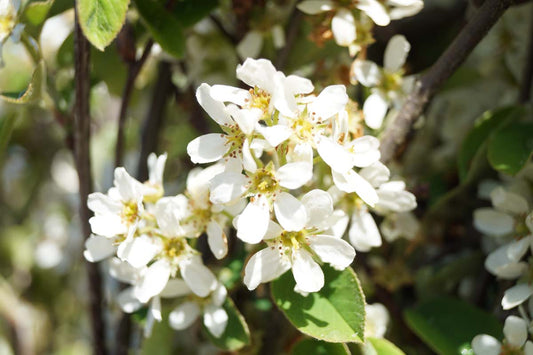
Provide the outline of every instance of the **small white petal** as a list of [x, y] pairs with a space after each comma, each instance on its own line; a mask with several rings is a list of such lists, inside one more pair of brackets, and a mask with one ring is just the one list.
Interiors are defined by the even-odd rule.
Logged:
[[217, 259], [221, 259], [227, 254], [228, 250], [227, 238], [223, 230], [218, 223], [214, 221], [210, 221], [208, 224], [206, 229], [208, 242], [210, 249]]
[[228, 151], [229, 147], [226, 143], [225, 135], [214, 133], [203, 135], [196, 138], [187, 145], [187, 152], [193, 163], [207, 163], [214, 162], [222, 158]]
[[272, 126], [267, 127], [263, 126], [256, 127], [256, 131], [258, 131], [272, 147], [277, 147], [281, 143], [290, 137], [292, 130], [288, 127], [284, 125], [276, 125]]
[[232, 104], [228, 106], [228, 111], [232, 116], [239, 127], [244, 134], [249, 135], [253, 132], [254, 128], [263, 115], [263, 111], [257, 108], [245, 109], [241, 109]]
[[335, 185], [342, 191], [349, 193], [354, 192], [366, 203], [371, 206], [374, 206], [379, 200], [378, 194], [371, 184], [354, 171], [350, 170], [344, 174], [340, 174], [332, 170], [332, 175]]
[[322, 12], [331, 11], [334, 7], [332, 1], [326, 0], [305, 0], [297, 4], [297, 8], [301, 11], [307, 14], [314, 15]]
[[85, 246], [86, 250], [83, 252], [84, 257], [90, 262], [97, 262], [102, 260], [111, 256], [115, 253], [116, 249], [111, 239], [102, 236], [92, 235], [85, 241]]
[[411, 47], [409, 43], [403, 35], [394, 35], [389, 41], [385, 50], [384, 59], [384, 65], [385, 69], [393, 72], [397, 71], [402, 68], [405, 63], [406, 59]]
[[251, 58], [257, 58], [260, 52], [263, 45], [263, 38], [262, 34], [258, 31], [252, 30], [246, 34], [244, 38], [239, 42], [236, 48], [237, 53], [241, 59]]
[[134, 292], [134, 288], [130, 287], [120, 292], [117, 297], [117, 301], [119, 305], [123, 312], [128, 313], [132, 313], [136, 311], [142, 307], [142, 303], [135, 297]]
[[340, 145], [328, 138], [322, 137], [316, 141], [316, 144], [318, 153], [325, 163], [329, 165], [331, 169], [339, 173], [344, 173], [349, 170], [353, 167], [353, 162], [351, 154], [345, 150], [343, 146]]
[[214, 290], [217, 285], [217, 280], [213, 273], [203, 264], [201, 258], [197, 255], [184, 260], [179, 263], [181, 275], [193, 293], [201, 297], [206, 297], [210, 292]]
[[504, 296], [501, 303], [504, 310], [511, 309], [521, 304], [529, 298], [533, 293], [533, 288], [527, 284], [518, 284], [505, 291]]
[[298, 249], [293, 252], [293, 259], [292, 272], [299, 290], [306, 292], [315, 292], [320, 290], [324, 285], [324, 275], [320, 267], [313, 259], [310, 253], [302, 249]]
[[359, 0], [356, 6], [359, 9], [363, 11], [379, 26], [386, 26], [390, 23], [390, 19], [383, 5], [379, 1], [375, 0]]
[[114, 172], [114, 185], [117, 189], [121, 197], [122, 201], [135, 201], [142, 200], [142, 184], [138, 181], [129, 175], [126, 170], [122, 167], [117, 167]]
[[529, 340], [527, 340], [525, 345], [524, 348], [524, 354], [527, 355], [533, 355], [533, 342]]
[[[392, 8], [389, 12], [390, 19], [393, 20], [399, 19], [412, 16], [415, 15], [421, 11], [424, 5], [423, 1], [421, 0], [417, 0], [412, 2], [409, 6], [405, 6]], [[394, 1], [390, 0], [390, 3], [398, 2], [400, 1]]]
[[237, 232], [237, 237], [246, 243], [255, 244], [260, 242], [264, 236], [267, 230], [270, 218], [270, 213], [268, 203], [265, 196], [262, 196], [255, 199], [249, 203], [241, 214], [236, 224]]
[[521, 348], [527, 340], [528, 336], [528, 326], [525, 320], [519, 317], [510, 315], [506, 318], [505, 323], [503, 330], [506, 339], [508, 343], [516, 347]]
[[351, 79], [355, 82], [360, 82], [363, 86], [368, 87], [374, 87], [378, 85], [382, 79], [382, 75], [378, 66], [374, 62], [366, 60], [362, 60], [356, 59], [352, 64], [351, 68], [351, 72], [353, 76]]
[[344, 110], [348, 100], [348, 96], [346, 93], [346, 87], [343, 85], [332, 85], [323, 89], [321, 93], [317, 96], [315, 100], [308, 104], [308, 111], [311, 115], [311, 118], [315, 120], [319, 119], [326, 120]]
[[304, 205], [300, 201], [290, 194], [283, 191], [276, 199], [274, 203], [274, 209], [276, 217], [281, 226], [287, 231], [299, 231], [303, 229], [307, 223], [308, 217]]
[[496, 236], [500, 236], [505, 235], [513, 231], [514, 225], [514, 219], [510, 216], [508, 214], [497, 211], [491, 208], [481, 208], [476, 210], [475, 210], [473, 214], [474, 218], [474, 225], [479, 231], [488, 235]]
[[332, 198], [330, 194], [322, 190], [318, 189], [314, 189], [305, 194], [302, 198], [301, 201], [305, 208], [308, 218], [307, 227], [323, 227], [326, 220], [330, 217], [333, 212], [333, 202]]
[[95, 193], [91, 193], [88, 197], [87, 204], [89, 209], [97, 214], [106, 215], [120, 214], [122, 210], [123, 206], [121, 202], [111, 198], [104, 194], [97, 192]]
[[344, 9], [339, 9], [333, 18], [331, 23], [331, 27], [335, 40], [338, 45], [346, 47], [353, 43], [356, 38], [356, 29], [355, 20], [352, 13], [348, 10]]
[[219, 282], [217, 286], [213, 292], [212, 291], [211, 298], [212, 304], [216, 306], [222, 306], [227, 296], [227, 291], [223, 284]]
[[306, 162], [292, 162], [284, 165], [277, 170], [276, 176], [279, 180], [280, 185], [288, 189], [297, 189], [299, 188], [312, 179], [313, 171], [313, 164]]
[[132, 284], [136, 284], [141, 270], [133, 268], [129, 263], [120, 260], [119, 258], [114, 258], [110, 260], [109, 269], [109, 274], [114, 278], [122, 282]]
[[231, 86], [225, 85], [213, 85], [210, 90], [210, 94], [213, 99], [217, 101], [226, 102], [230, 102], [236, 104], [240, 106], [244, 106], [251, 98], [251, 94], [246, 90], [239, 88]]
[[241, 80], [252, 87], [258, 87], [272, 94], [271, 90], [274, 86], [272, 80], [276, 75], [276, 69], [270, 61], [265, 59], [256, 59], [248, 58], [242, 65], [238, 65], [236, 70], [237, 78]]
[[288, 92], [292, 93], [293, 95], [300, 94], [307, 94], [311, 93], [314, 89], [314, 85], [312, 84], [311, 80], [295, 75], [288, 75], [285, 80], [285, 86]]
[[267, 231], [264, 236], [262, 240], [267, 240], [275, 238], [279, 236], [283, 231], [283, 230], [280, 225], [275, 222], [271, 220], [270, 219]]
[[389, 313], [386, 307], [378, 302], [373, 304], [367, 304], [365, 307], [366, 318], [365, 331], [365, 337], [369, 337], [384, 338], [390, 318]]
[[386, 100], [383, 95], [378, 92], [375, 92], [368, 97], [365, 101], [363, 106], [363, 110], [365, 122], [369, 128], [375, 129], [379, 129], [382, 125], [384, 119], [388, 109], [388, 104]]
[[222, 307], [218, 307], [213, 305], [207, 305], [204, 310], [203, 322], [206, 327], [212, 335], [218, 338], [223, 334], [226, 328], [228, 321], [228, 316], [226, 312]]
[[485, 261], [485, 268], [491, 273], [501, 278], [506, 279], [514, 279], [519, 277], [525, 270], [526, 263], [517, 263], [510, 259], [509, 260], [508, 245], [505, 245], [501, 247], [490, 253]]
[[472, 341], [472, 348], [475, 355], [499, 355], [501, 350], [501, 344], [498, 340], [491, 336], [486, 334], [476, 335]]
[[361, 168], [369, 166], [378, 162], [380, 158], [379, 145], [379, 140], [375, 137], [366, 135], [356, 139], [349, 143], [348, 148], [352, 153], [352, 157], [354, 165]]
[[359, 251], [367, 252], [373, 247], [379, 247], [382, 243], [381, 236], [378, 228], [372, 216], [364, 206], [353, 212], [350, 229], [349, 230], [349, 238], [352, 245]]
[[254, 290], [261, 283], [265, 283], [275, 279], [290, 269], [291, 266], [289, 262], [281, 257], [278, 250], [270, 247], [263, 249], [256, 253], [251, 257], [246, 265], [244, 272], [244, 277], [243, 281], [249, 290]]
[[160, 292], [160, 297], [169, 298], [174, 298], [183, 296], [191, 293], [192, 292], [185, 281], [181, 279], [170, 279], [164, 289]]
[[196, 303], [192, 302], [185, 302], [174, 309], [169, 315], [169, 325], [174, 329], [178, 330], [182, 330], [187, 328], [199, 317], [200, 313], [200, 309]]
[[507, 254], [508, 258], [512, 261], [517, 262], [523, 257], [530, 247], [531, 241], [528, 237], [509, 243], [507, 249]]
[[98, 214], [88, 220], [90, 224], [92, 232], [95, 234], [110, 238], [119, 235], [128, 233], [129, 229], [127, 225], [123, 223], [119, 215], [98, 215]]
[[375, 187], [378, 187], [390, 179], [390, 171], [385, 165], [378, 161], [371, 165], [360, 170], [359, 173], [361, 176]]
[[507, 212], [514, 215], [525, 214], [529, 212], [528, 202], [525, 198], [515, 193], [506, 191], [503, 187], [499, 186], [492, 190], [490, 195], [493, 206], [498, 210], [503, 212]]
[[318, 256], [322, 261], [331, 264], [336, 270], [343, 270], [353, 262], [356, 253], [353, 247], [345, 241], [331, 236], [322, 235], [311, 236], [309, 246]]
[[272, 26], [271, 30], [272, 38], [274, 46], [276, 49], [280, 49], [284, 47], [286, 42], [285, 39], [285, 35], [283, 27], [281, 25], [277, 24], [277, 25]]
[[146, 235], [141, 235], [141, 236], [134, 238], [131, 243], [128, 244], [127, 248], [123, 252], [121, 256], [122, 259], [130, 263], [133, 267], [138, 268], [145, 266], [163, 249], [160, 239], [156, 238], [152, 238]]
[[231, 125], [233, 122], [230, 117], [228, 113], [226, 112], [224, 104], [220, 101], [215, 100], [211, 95], [211, 88], [208, 84], [204, 83], [199, 86], [196, 92], [196, 97], [198, 102], [202, 107], [215, 122], [222, 126], [227, 125]]
[[171, 270], [170, 266], [166, 260], [158, 260], [148, 267], [138, 285], [135, 286], [134, 293], [135, 295], [141, 302], [146, 303], [150, 298], [159, 294], [165, 287], [169, 279]]
[[221, 204], [234, 202], [241, 197], [246, 190], [246, 185], [248, 181], [247, 177], [237, 172], [225, 172], [216, 176], [211, 180], [210, 191], [210, 200], [215, 204]]

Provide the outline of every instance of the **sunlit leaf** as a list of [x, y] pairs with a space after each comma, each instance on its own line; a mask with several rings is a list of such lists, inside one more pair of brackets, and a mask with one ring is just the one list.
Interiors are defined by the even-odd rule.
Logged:
[[273, 300], [294, 326], [302, 332], [315, 338], [331, 342], [362, 342], [364, 338], [364, 331], [365, 313], [364, 309], [365, 301], [359, 282], [353, 270], [349, 268], [342, 271], [338, 271], [324, 264], [323, 268], [325, 279], [325, 285], [319, 292], [311, 293], [305, 297], [293, 291], [295, 282], [291, 273], [286, 273], [272, 283], [271, 287]]
[[18, 104], [37, 103], [45, 94], [45, 87], [44, 87], [46, 79], [46, 68], [44, 60], [41, 60], [36, 67], [32, 75], [30, 82], [27, 87], [23, 92], [17, 93], [1, 93], [0, 98], [8, 102]]
[[127, 11], [129, 4], [129, 0], [78, 0], [77, 3], [80, 25], [86, 38], [97, 48], [103, 51], [105, 47], [111, 43], [121, 29], [125, 21]]
[[533, 123], [515, 122], [495, 132], [489, 141], [488, 148], [488, 159], [492, 167], [497, 170], [512, 175], [518, 173], [528, 161], [532, 154], [533, 150]]
[[372, 346], [376, 352], [376, 355], [404, 355], [406, 354], [395, 345], [391, 342], [386, 339], [382, 338], [376, 338], [370, 337], [366, 339]]
[[50, 9], [53, 5], [55, 0], [46, 0], [44, 1], [34, 1], [27, 4], [23, 11], [23, 18], [31, 24], [36, 26], [42, 24], [45, 20], [48, 13]]
[[207, 329], [204, 325], [203, 327], [207, 336], [214, 345], [221, 349], [229, 351], [235, 351], [242, 348], [250, 343], [250, 333], [247, 325], [243, 317], [234, 304], [231, 299], [227, 298], [223, 306], [228, 315], [228, 323], [224, 332], [219, 338], [214, 337]]
[[309, 354], [318, 355], [350, 355], [348, 347], [344, 344], [334, 343], [330, 343], [313, 339], [306, 338], [301, 340], [293, 346], [291, 353], [293, 355], [311, 355]]

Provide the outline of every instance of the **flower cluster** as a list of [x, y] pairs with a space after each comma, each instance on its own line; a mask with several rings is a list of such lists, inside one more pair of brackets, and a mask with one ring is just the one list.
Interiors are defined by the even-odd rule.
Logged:
[[474, 211], [474, 227], [485, 235], [491, 237], [486, 241], [500, 245], [488, 255], [484, 265], [488, 271], [499, 278], [507, 280], [517, 280], [516, 284], [505, 291], [501, 303], [503, 310], [509, 310], [519, 306], [521, 317], [509, 316], [506, 320], [504, 330], [506, 339], [502, 345], [495, 339], [487, 335], [478, 335], [472, 342], [473, 348], [476, 354], [486, 354], [492, 349], [492, 353], [509, 353], [513, 350], [518, 351], [523, 348], [526, 354], [533, 354], [533, 342], [527, 341], [528, 335], [528, 328], [531, 323], [525, 309], [522, 305], [529, 299], [529, 314], [533, 316], [533, 306], [531, 278], [532, 261], [530, 251], [533, 240], [533, 212], [531, 201], [531, 184], [533, 180], [532, 170], [533, 165], [529, 164], [523, 170], [521, 174], [504, 185], [486, 183], [480, 187], [480, 195], [489, 197], [493, 207], [483, 207]]
[[20, 38], [21, 33], [24, 28], [24, 24], [18, 24], [18, 19], [20, 7], [20, 0], [0, 0], [0, 65], [3, 65], [2, 54], [2, 47], [4, 43], [8, 38], [12, 37], [13, 41], [17, 42]]
[[[250, 86], [249, 90], [229, 86], [201, 84], [196, 93], [198, 102], [221, 129], [223, 133], [207, 133], [188, 143], [187, 151], [194, 163], [213, 163], [205, 168], [195, 168], [188, 174], [185, 192], [164, 198], [163, 173], [166, 155], [148, 157], [149, 180], [143, 184], [130, 176], [123, 167], [115, 170], [114, 186], [106, 194], [94, 193], [89, 196], [88, 206], [96, 214], [89, 220], [93, 233], [86, 243], [85, 257], [93, 263], [110, 257], [110, 272], [113, 277], [132, 286], [119, 293], [118, 301], [125, 312], [134, 312], [144, 305], [149, 307], [147, 333], [154, 320], [161, 320], [161, 298], [179, 298], [183, 300], [169, 315], [170, 325], [176, 329], [186, 329], [202, 312], [205, 325], [214, 336], [220, 336], [226, 327], [228, 316], [223, 306], [227, 290], [203, 263], [200, 253], [195, 249], [196, 239], [205, 234], [212, 254], [219, 260], [228, 254], [228, 231], [233, 225], [237, 239], [248, 244], [252, 254], [244, 268], [244, 283], [250, 291], [290, 270], [295, 278], [295, 291], [304, 295], [319, 291], [325, 282], [321, 264], [327, 263], [337, 270], [344, 270], [354, 261], [356, 250], [366, 251], [381, 244], [381, 236], [370, 211], [385, 216], [386, 230], [391, 239], [406, 234], [400, 217], [416, 206], [415, 198], [400, 180], [390, 181], [390, 170], [380, 162], [379, 141], [374, 136], [364, 135], [343, 85], [326, 86], [317, 96], [313, 94], [314, 86], [309, 80], [295, 75], [286, 76], [275, 69], [270, 61], [247, 59], [237, 70], [237, 77]], [[352, 215], [348, 242], [342, 239]]]

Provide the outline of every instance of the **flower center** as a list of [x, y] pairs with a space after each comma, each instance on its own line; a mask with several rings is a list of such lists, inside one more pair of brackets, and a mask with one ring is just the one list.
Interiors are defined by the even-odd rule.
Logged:
[[276, 193], [279, 189], [279, 182], [276, 178], [271, 170], [270, 166], [265, 167], [267, 168], [258, 169], [252, 178], [252, 185], [256, 190], [252, 192], [255, 192], [259, 194], [263, 194], [270, 195]]
[[180, 255], [185, 251], [187, 247], [187, 243], [185, 239], [183, 238], [170, 238], [172, 239], [167, 239], [164, 244], [163, 253], [166, 257], [172, 258], [176, 257]]
[[123, 207], [121, 216], [122, 220], [128, 224], [131, 224], [135, 222], [135, 221], [138, 217], [138, 211], [139, 213], [137, 201], [133, 200], [129, 200], [131, 201], [125, 202], [123, 203]]
[[4, 40], [11, 32], [16, 24], [14, 11], [9, 11], [9, 12], [0, 16], [0, 40]]
[[244, 141], [246, 138], [245, 134], [243, 133], [237, 125], [231, 125], [227, 126], [223, 126], [223, 130], [225, 131], [226, 135], [222, 135], [226, 140], [225, 145], [230, 147], [226, 155], [232, 157], [237, 158], [237, 153], [242, 155], [242, 148]]
[[386, 92], [387, 93], [392, 92], [401, 91], [402, 78], [402, 74], [400, 70], [400, 72], [389, 72], [385, 71], [383, 71], [383, 79], [380, 86], [382, 90]]
[[283, 231], [279, 237], [282, 245], [287, 248], [294, 249], [292, 250], [299, 249], [303, 245], [308, 245], [307, 234], [305, 230], [300, 231]]
[[269, 93], [261, 89], [256, 87], [257, 88], [251, 89], [249, 91], [251, 95], [251, 99], [248, 103], [248, 107], [251, 108], [257, 108], [261, 110], [266, 114], [267, 114], [269, 110], [271, 97]]

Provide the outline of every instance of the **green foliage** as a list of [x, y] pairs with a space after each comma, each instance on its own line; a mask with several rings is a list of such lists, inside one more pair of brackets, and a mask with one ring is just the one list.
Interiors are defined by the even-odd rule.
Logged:
[[[184, 29], [193, 25], [202, 19], [210, 13], [218, 4], [218, 0], [181, 0], [183, 1], [178, 1], [173, 5], [171, 10], [177, 20]], [[164, 0], [163, 3], [167, 3], [167, 0]]]
[[28, 3], [26, 7], [24, 8], [22, 16], [29, 23], [35, 26], [42, 24], [46, 19], [48, 13], [54, 3], [54, 0], [46, 0], [44, 1], [36, 1]]
[[15, 123], [16, 114], [4, 114], [0, 121], [0, 163], [1, 161], [12, 133]]
[[110, 44], [120, 31], [125, 21], [129, 4], [129, 0], [78, 0], [77, 3], [80, 25], [87, 39], [97, 48], [102, 51]]
[[155, 41], [167, 52], [175, 57], [180, 58], [183, 56], [185, 49], [185, 38], [183, 32], [183, 26], [170, 11], [167, 10], [160, 2], [152, 0], [135, 0], [135, 3], [140, 14], [145, 23], [145, 25]]
[[221, 349], [229, 351], [235, 351], [240, 349], [250, 343], [250, 333], [247, 325], [243, 317], [239, 311], [235, 306], [231, 299], [227, 298], [223, 306], [228, 315], [228, 323], [224, 332], [219, 338], [215, 337], [203, 326], [205, 332], [207, 336], [214, 345]]
[[428, 345], [437, 353], [443, 355], [455, 355], [461, 353], [462, 350], [468, 347], [473, 337], [479, 334], [490, 334], [498, 339], [502, 338], [501, 326], [497, 319], [492, 315], [465, 302], [457, 299], [441, 297], [421, 303], [416, 307], [405, 312], [405, 318], [410, 328]]
[[354, 271], [350, 268], [338, 271], [327, 265], [323, 265], [325, 280], [325, 285], [320, 291], [312, 293], [305, 297], [294, 291], [295, 282], [291, 273], [286, 273], [272, 283], [271, 287], [273, 300], [279, 308], [296, 328], [300, 331], [315, 338], [331, 342], [362, 342], [364, 338], [365, 313], [364, 309], [365, 301], [359, 282]]
[[314, 339], [304, 338], [295, 344], [292, 349], [291, 354], [294, 355], [307, 355], [311, 354], [316, 355], [350, 355], [350, 351], [345, 344], [333, 343], [329, 343], [321, 341]]
[[386, 339], [382, 338], [378, 338], [368, 337], [367, 342], [371, 344], [375, 351], [377, 355], [405, 355], [404, 352], [391, 342]]
[[37, 65], [32, 75], [30, 82], [27, 87], [23, 92], [17, 93], [1, 93], [0, 98], [10, 103], [19, 104], [37, 103], [45, 97], [46, 93], [45, 89], [46, 79], [46, 68], [44, 60], [41, 60]]
[[507, 174], [514, 175], [522, 169], [529, 159], [533, 151], [533, 123], [529, 122], [514, 122], [494, 133], [489, 141], [488, 148], [488, 159], [492, 167], [499, 171]]
[[473, 128], [470, 131], [464, 140], [458, 155], [458, 168], [461, 181], [465, 180], [472, 165], [474, 158], [479, 150], [483, 149], [486, 145], [485, 143], [491, 134], [507, 123], [515, 120], [524, 114], [524, 109], [519, 106], [510, 106], [501, 108], [486, 112], [480, 117], [476, 121]]

